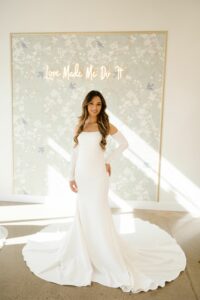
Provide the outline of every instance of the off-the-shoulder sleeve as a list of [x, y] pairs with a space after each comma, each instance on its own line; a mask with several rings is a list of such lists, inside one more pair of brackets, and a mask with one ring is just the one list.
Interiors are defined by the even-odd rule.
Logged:
[[128, 141], [122, 133], [119, 130], [114, 134], [110, 136], [118, 143], [118, 147], [113, 150], [112, 152], [107, 155], [105, 153], [105, 162], [108, 163], [109, 163], [115, 159], [129, 146]]
[[79, 143], [77, 146], [72, 148], [71, 156], [70, 160], [69, 173], [69, 180], [74, 180], [75, 178], [75, 168], [78, 155]]

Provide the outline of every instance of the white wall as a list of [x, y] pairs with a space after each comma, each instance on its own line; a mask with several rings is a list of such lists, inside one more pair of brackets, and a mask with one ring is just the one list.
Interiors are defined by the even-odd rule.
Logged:
[[160, 203], [180, 203], [185, 209], [187, 205], [200, 206], [200, 136], [199, 132], [200, 126], [200, 120], [199, 116], [200, 106], [200, 1], [196, 0], [103, 0], [99, 1], [89, 0], [72, 0], [36, 0], [32, 1], [20, 0], [0, 0], [0, 199], [6, 199], [12, 192], [12, 112], [11, 81], [10, 48], [9, 36], [10, 32], [37, 32], [104, 31], [168, 30], [168, 42], [164, 109], [162, 145], [162, 153], [163, 157], [161, 175], [163, 179], [161, 182]]

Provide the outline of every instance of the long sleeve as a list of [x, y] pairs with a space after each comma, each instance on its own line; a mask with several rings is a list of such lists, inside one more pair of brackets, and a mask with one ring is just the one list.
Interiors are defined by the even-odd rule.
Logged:
[[69, 173], [69, 180], [74, 180], [75, 178], [75, 168], [78, 155], [78, 150], [79, 146], [78, 144], [75, 148], [73, 147], [72, 149], [70, 162]]
[[110, 162], [118, 157], [118, 155], [122, 154], [122, 153], [128, 146], [129, 145], [127, 140], [123, 134], [118, 130], [115, 134], [111, 135], [114, 140], [118, 143], [118, 147], [116, 148], [110, 153], [106, 156], [105, 157], [105, 161], [106, 163], [110, 163]]

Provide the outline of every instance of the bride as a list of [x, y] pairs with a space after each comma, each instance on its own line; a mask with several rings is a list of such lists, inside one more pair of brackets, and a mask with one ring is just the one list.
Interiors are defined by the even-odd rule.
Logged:
[[[27, 265], [33, 273], [42, 279], [62, 285], [84, 286], [91, 285], [93, 281], [112, 288], [119, 288], [124, 292], [136, 293], [143, 291], [156, 290], [159, 286], [164, 287], [165, 283], [174, 280], [186, 266], [186, 258], [184, 252], [173, 237], [156, 225], [138, 218], [134, 218], [134, 230], [124, 233], [119, 232], [114, 223], [108, 200], [109, 182], [111, 174], [111, 162], [118, 159], [124, 150], [128, 148], [128, 141], [118, 128], [109, 122], [109, 118], [106, 112], [106, 102], [102, 94], [98, 91], [92, 90], [86, 95], [82, 105], [82, 113], [74, 130], [74, 146], [72, 151], [69, 172], [69, 184], [72, 191], [76, 193], [77, 205], [73, 223], [47, 225], [30, 239], [24, 247], [22, 252]], [[119, 144], [111, 153], [107, 154], [106, 149], [108, 134]], [[44, 238], [45, 233], [55, 233], [54, 237], [50, 240]]]

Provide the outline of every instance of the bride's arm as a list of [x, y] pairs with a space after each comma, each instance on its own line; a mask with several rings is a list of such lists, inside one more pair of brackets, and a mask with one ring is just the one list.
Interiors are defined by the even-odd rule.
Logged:
[[[75, 168], [78, 155], [79, 144], [77, 144], [75, 148], [74, 146], [72, 149], [70, 160], [69, 173], [69, 179], [70, 181], [75, 180]], [[77, 127], [75, 127], [74, 131], [74, 135], [75, 135], [77, 131]]]
[[129, 146], [128, 141], [122, 133], [122, 132], [117, 129], [114, 125], [110, 124], [111, 126], [110, 133], [113, 139], [118, 143], [118, 147], [114, 149], [111, 153], [106, 156], [105, 157], [105, 161], [106, 163], [110, 163], [111, 161], [115, 159]]
[[72, 149], [71, 157], [70, 161], [69, 172], [69, 179], [70, 181], [75, 180], [75, 168], [78, 155], [78, 149], [79, 145], [78, 145]]

